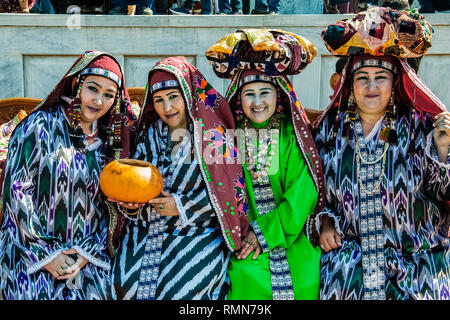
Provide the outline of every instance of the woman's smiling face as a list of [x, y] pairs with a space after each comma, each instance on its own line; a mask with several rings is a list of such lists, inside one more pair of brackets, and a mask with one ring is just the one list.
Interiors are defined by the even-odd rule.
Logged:
[[179, 89], [173, 88], [171, 89], [159, 90], [153, 94], [153, 102], [155, 109], [159, 116], [169, 127], [171, 131], [178, 128], [186, 128], [187, 123], [185, 107], [185, 102], [182, 93]]
[[392, 73], [382, 68], [376, 67], [364, 67], [355, 71], [353, 75], [353, 87], [354, 97], [359, 111], [368, 114], [378, 114], [383, 113], [388, 105], [392, 93], [393, 81], [394, 78]]
[[241, 90], [241, 101], [243, 110], [247, 117], [251, 120], [256, 123], [262, 123], [269, 119], [272, 116], [276, 109], [277, 97], [277, 91], [274, 85], [264, 82], [255, 82], [244, 85]]
[[113, 81], [107, 78], [100, 76], [91, 75], [86, 77], [83, 83], [80, 95], [81, 101], [81, 121], [91, 123], [100, 118], [107, 113], [112, 106], [113, 106], [118, 88], [117, 84]]

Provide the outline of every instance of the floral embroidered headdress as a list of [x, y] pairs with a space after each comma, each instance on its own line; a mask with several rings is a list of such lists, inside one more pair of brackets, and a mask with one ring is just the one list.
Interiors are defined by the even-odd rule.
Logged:
[[316, 55], [317, 51], [315, 47], [309, 40], [293, 33], [281, 30], [263, 29], [244, 29], [225, 36], [207, 50], [206, 55], [218, 77], [232, 80], [225, 95], [235, 113], [235, 117], [239, 120], [239, 90], [243, 85], [252, 81], [265, 81], [274, 84], [279, 92], [279, 102], [286, 110], [282, 111], [279, 107], [277, 112], [283, 112], [291, 116], [297, 142], [305, 159], [318, 193], [318, 203], [315, 209], [316, 213], [320, 211], [324, 204], [324, 185], [322, 165], [314, 142], [309, 130], [311, 126], [305, 111], [298, 98], [287, 76], [297, 74], [304, 70], [312, 61]]

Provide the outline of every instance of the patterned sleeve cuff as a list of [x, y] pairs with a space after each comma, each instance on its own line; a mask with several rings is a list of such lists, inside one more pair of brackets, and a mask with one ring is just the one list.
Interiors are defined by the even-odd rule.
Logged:
[[52, 253], [44, 259], [34, 264], [27, 266], [27, 274], [32, 274], [39, 270], [56, 258], [63, 250], [64, 249], [58, 249]]
[[322, 216], [326, 216], [332, 219], [334, 223], [334, 227], [340, 236], [342, 237], [344, 236], [342, 231], [339, 226], [340, 218], [333, 214], [333, 213], [330, 209], [326, 208], [324, 210], [313, 216], [312, 216], [314, 220], [311, 221], [311, 228], [313, 232], [317, 235], [317, 238], [320, 237], [320, 233], [322, 221]]
[[263, 253], [268, 252], [269, 250], [269, 248], [265, 238], [259, 226], [256, 221], [252, 221], [250, 224], [256, 236], [261, 247]]
[[439, 160], [437, 147], [436, 146], [434, 142], [433, 131], [432, 131], [428, 134], [427, 138], [425, 150], [426, 156], [439, 166], [441, 166], [447, 169], [450, 169], [450, 153], [447, 157], [447, 158], [446, 162], [442, 162]]
[[174, 199], [177, 209], [179, 213], [179, 218], [182, 225], [184, 225], [186, 222], [187, 224], [188, 219], [186, 215], [186, 211], [185, 211], [182, 203], [180, 197], [176, 194], [172, 194], [172, 196]]
[[108, 271], [111, 269], [110, 263], [104, 261], [95, 257], [89, 253], [79, 246], [74, 246], [73, 249], [74, 249], [82, 256], [86, 259], [91, 263]]
[[315, 224], [316, 215], [309, 215], [306, 222], [306, 226], [305, 230], [306, 236], [307, 238], [314, 247], [318, 245], [318, 240], [319, 236], [316, 230], [316, 222]]
[[322, 216], [326, 216], [334, 220], [334, 227], [341, 237], [341, 239], [344, 235], [344, 234], [339, 226], [339, 222], [340, 220], [338, 216], [337, 218], [330, 209], [326, 208], [326, 209], [318, 213], [316, 219], [316, 231], [320, 236], [320, 228], [322, 225]]

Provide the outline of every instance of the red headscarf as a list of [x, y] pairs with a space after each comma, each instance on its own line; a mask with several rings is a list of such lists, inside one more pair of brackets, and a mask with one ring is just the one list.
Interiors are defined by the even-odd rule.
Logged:
[[102, 55], [90, 63], [86, 68], [81, 71], [80, 75], [95, 75], [102, 76], [111, 80], [115, 82], [118, 86], [120, 88], [122, 80], [122, 71], [118, 63], [111, 57], [106, 55]]
[[[110, 137], [107, 133], [106, 129], [119, 120], [120, 128], [120, 158], [129, 158], [130, 138], [131, 131], [135, 130], [134, 123], [135, 117], [130, 105], [128, 93], [125, 86], [125, 81], [121, 67], [115, 58], [106, 53], [95, 51], [87, 51], [80, 57], [75, 62], [69, 70], [49, 94], [33, 111], [46, 110], [58, 105], [64, 105], [66, 113], [70, 112], [68, 103], [62, 97], [73, 97], [73, 81], [74, 77], [79, 77], [81, 72], [88, 68], [104, 69], [113, 73], [121, 79], [115, 82], [118, 84], [118, 97], [120, 104], [120, 116], [118, 120], [114, 112], [107, 113], [100, 119], [98, 127], [104, 136], [102, 138], [105, 146], [111, 148]], [[4, 178], [4, 170], [0, 177], [0, 185], [2, 185]], [[108, 245], [112, 253], [112, 248], [110, 244], [110, 233], [108, 236]], [[101, 75], [111, 79], [116, 77], [106, 74]], [[114, 160], [112, 156], [107, 158], [106, 161]], [[0, 211], [0, 222], [3, 214]]]
[[446, 111], [445, 105], [438, 99], [418, 76], [412, 68], [408, 64], [405, 58], [398, 58], [390, 56], [374, 56], [367, 54], [350, 56], [342, 72], [342, 76], [332, 97], [331, 102], [322, 115], [313, 123], [316, 128], [323, 120], [326, 115], [332, 110], [342, 104], [346, 105], [350, 94], [353, 80], [351, 70], [354, 64], [363, 60], [372, 59], [391, 62], [399, 68], [395, 78], [394, 89], [394, 95], [402, 107], [414, 107], [422, 111], [435, 115], [440, 113]]
[[[88, 69], [97, 69], [97, 71], [86, 72], [86, 75], [98, 75], [106, 77], [116, 82], [118, 86], [117, 98], [120, 104], [120, 113], [116, 115], [114, 111], [106, 113], [99, 121], [99, 131], [103, 130], [100, 135], [107, 148], [112, 148], [113, 145], [108, 137], [101, 136], [105, 133], [107, 128], [111, 128], [116, 123], [120, 128], [120, 140], [117, 146], [117, 141], [113, 141], [116, 148], [120, 149], [120, 158], [129, 158], [130, 136], [135, 129], [134, 122], [136, 118], [131, 108], [128, 92], [125, 85], [125, 79], [122, 68], [117, 60], [112, 56], [106, 53], [97, 51], [86, 51], [81, 57], [77, 59], [70, 69], [58, 83], [50, 93], [34, 111], [39, 110], [45, 110], [59, 104], [63, 105], [67, 114], [71, 112], [71, 107], [63, 97], [74, 97], [73, 80], [75, 76], [80, 81], [80, 74]], [[94, 73], [100, 71], [99, 69], [105, 70], [115, 74], [99, 73]], [[112, 155], [107, 161], [115, 160]], [[116, 74], [119, 78], [114, 80]], [[79, 85], [76, 83], [75, 88]]]
[[[161, 60], [149, 72], [145, 99], [138, 123], [137, 133], [145, 130], [158, 117], [153, 105], [151, 90], [151, 85], [162, 81], [176, 79], [186, 104], [186, 113], [193, 123], [194, 127], [194, 138], [193, 145], [207, 189], [211, 204], [217, 213], [222, 233], [226, 244], [230, 251], [239, 250], [242, 246], [242, 240], [247, 233], [248, 226], [247, 203], [245, 195], [244, 180], [242, 166], [237, 160], [237, 151], [227, 144], [226, 130], [236, 130], [232, 113], [228, 103], [209, 83], [200, 72], [183, 57], [172, 57]], [[213, 146], [220, 145], [216, 151], [218, 155], [224, 158], [222, 163], [206, 163], [203, 159], [203, 150], [210, 147], [211, 141]], [[200, 132], [213, 132], [213, 140], [207, 140], [205, 135], [201, 138]], [[132, 145], [132, 152], [136, 151], [137, 143], [136, 138]], [[117, 232], [114, 239], [118, 238]]]
[[152, 75], [150, 80], [149, 78], [149, 86], [148, 90], [152, 96], [156, 91], [171, 88], [180, 88], [177, 78], [171, 73], [164, 71], [156, 70]]
[[246, 69], [248, 70], [243, 70], [240, 76], [240, 80], [237, 87], [241, 88], [245, 85], [254, 82], [266, 82], [271, 84], [275, 86], [277, 86], [277, 84], [276, 80], [263, 72], [255, 69]]

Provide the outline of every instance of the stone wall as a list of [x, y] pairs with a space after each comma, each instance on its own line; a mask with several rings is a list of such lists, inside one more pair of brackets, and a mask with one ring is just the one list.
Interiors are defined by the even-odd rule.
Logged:
[[[124, 65], [127, 87], [145, 86], [148, 71], [158, 60], [168, 56], [183, 55], [200, 70], [219, 92], [225, 93], [229, 81], [216, 78], [204, 54], [208, 47], [225, 35], [239, 28], [281, 28], [301, 35], [309, 39], [317, 46], [318, 54], [311, 65], [302, 73], [291, 78], [303, 105], [308, 108], [323, 109], [327, 106], [331, 92], [329, 79], [334, 70], [336, 58], [330, 55], [321, 41], [320, 35], [325, 26], [343, 17], [336, 15], [314, 15], [244, 16], [130, 16], [11, 15], [1, 14], [0, 19], [0, 99], [18, 97], [44, 98], [82, 52], [86, 50], [99, 50], [111, 53]], [[450, 14], [436, 14], [425, 16], [434, 27], [433, 46], [422, 62], [419, 74], [436, 95], [448, 106], [450, 105], [450, 92], [447, 78], [450, 73]]]

